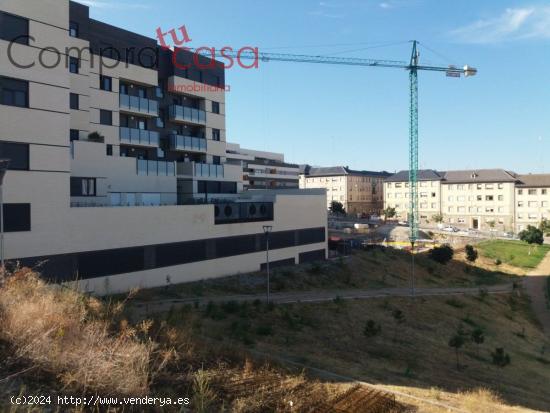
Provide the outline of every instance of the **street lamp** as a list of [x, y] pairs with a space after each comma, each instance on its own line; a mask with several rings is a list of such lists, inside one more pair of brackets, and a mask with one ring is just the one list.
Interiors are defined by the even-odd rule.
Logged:
[[265, 225], [264, 224], [263, 229], [266, 239], [266, 261], [267, 283], [267, 302], [269, 305], [270, 299], [270, 277], [269, 256], [269, 235], [272, 231], [273, 226]]
[[1, 272], [3, 276], [5, 272], [4, 257], [4, 228], [3, 205], [3, 181], [7, 170], [9, 165], [9, 159], [0, 159], [0, 250]]

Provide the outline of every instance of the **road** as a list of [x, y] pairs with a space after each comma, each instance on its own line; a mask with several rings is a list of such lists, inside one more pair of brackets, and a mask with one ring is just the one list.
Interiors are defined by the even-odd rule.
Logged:
[[[392, 297], [411, 297], [411, 291], [407, 288], [385, 288], [381, 289], [359, 290], [304, 291], [300, 292], [283, 292], [271, 293], [270, 297], [272, 302], [278, 304], [301, 303], [312, 303], [332, 301], [337, 297], [347, 300], [358, 299], [370, 299]], [[232, 301], [240, 302], [266, 299], [266, 294], [247, 294], [245, 295], [230, 295], [199, 297], [193, 297], [178, 299], [169, 299], [145, 301], [134, 301], [128, 305], [140, 316], [145, 316], [156, 313], [168, 312], [171, 308], [176, 308], [184, 305], [197, 303], [200, 305], [204, 305], [211, 301], [216, 303]], [[441, 288], [416, 288], [417, 297], [456, 295], [477, 295], [480, 291], [478, 287], [466, 288], [458, 287], [454, 288], [448, 287]], [[513, 287], [511, 283], [486, 287], [487, 292], [491, 294], [499, 294], [512, 292]]]
[[550, 338], [550, 312], [549, 303], [546, 297], [545, 293], [547, 286], [547, 279], [550, 274], [550, 253], [547, 254], [538, 266], [537, 268], [530, 272], [523, 282], [527, 293], [530, 295], [532, 302], [532, 307], [540, 322], [546, 335]]

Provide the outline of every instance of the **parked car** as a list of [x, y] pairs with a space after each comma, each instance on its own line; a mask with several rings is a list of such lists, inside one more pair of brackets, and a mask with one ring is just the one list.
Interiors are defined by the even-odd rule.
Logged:
[[443, 228], [442, 227], [442, 231], [448, 232], [452, 232], [454, 233], [459, 231], [460, 230], [456, 227], [452, 226], [447, 226]]
[[398, 220], [398, 225], [401, 226], [407, 226], [409, 225], [407, 221], [400, 220], [399, 222]]

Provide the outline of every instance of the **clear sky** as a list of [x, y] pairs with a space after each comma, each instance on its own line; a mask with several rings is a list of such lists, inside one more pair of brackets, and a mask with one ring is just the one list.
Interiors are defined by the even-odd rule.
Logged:
[[[151, 37], [157, 27], [167, 30], [185, 25], [192, 40], [190, 47], [256, 46], [267, 52], [363, 57], [407, 61], [410, 57], [410, 39], [422, 42], [420, 61], [426, 65], [468, 64], [479, 69], [477, 77], [456, 79], [434, 72], [422, 72], [419, 76], [419, 103], [420, 167], [439, 169], [488, 168], [501, 167], [521, 173], [550, 173], [550, 1], [500, 0], [325, 0], [134, 0], [79, 0], [91, 6], [91, 17]], [[408, 75], [399, 69], [368, 68], [296, 63], [270, 62], [261, 64], [258, 70], [229, 69], [226, 73], [226, 81], [232, 89], [227, 95], [227, 140], [255, 149], [283, 152], [289, 162], [319, 165], [347, 165], [353, 168], [392, 171], [407, 168], [408, 116]]]

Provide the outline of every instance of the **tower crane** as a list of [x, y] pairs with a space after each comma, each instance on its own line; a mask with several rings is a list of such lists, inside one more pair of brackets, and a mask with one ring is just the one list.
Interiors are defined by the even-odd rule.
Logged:
[[[418, 239], [418, 113], [418, 71], [426, 71], [445, 72], [448, 77], [475, 76], [478, 70], [467, 65], [460, 68], [451, 65], [446, 67], [440, 66], [420, 65], [419, 60], [419, 53], [417, 49], [418, 42], [413, 39], [411, 56], [409, 63], [403, 61], [366, 59], [362, 58], [306, 55], [258, 52], [257, 54], [251, 51], [241, 51], [237, 52], [225, 50], [222, 52], [215, 50], [215, 57], [246, 59], [258, 59], [263, 62], [277, 61], [340, 65], [388, 68], [405, 69], [409, 74], [409, 149], [409, 212], [408, 216], [409, 228], [409, 239], [414, 250], [414, 244]], [[207, 57], [214, 57], [210, 53], [196, 48], [196, 53], [203, 54]]]

